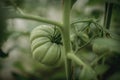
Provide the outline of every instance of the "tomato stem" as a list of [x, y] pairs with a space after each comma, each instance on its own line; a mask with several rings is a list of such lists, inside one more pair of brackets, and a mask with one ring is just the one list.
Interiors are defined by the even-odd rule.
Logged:
[[67, 58], [72, 60], [77, 64], [80, 66], [82, 66], [86, 67], [88, 65], [86, 64], [79, 58], [74, 54], [73, 53], [69, 53], [68, 55], [67, 53]]
[[32, 15], [24, 13], [25, 14], [21, 14], [17, 15], [19, 14], [15, 15], [12, 15], [8, 18], [18, 18], [25, 19], [32, 20], [40, 22], [43, 22], [49, 24], [56, 25], [56, 26], [61, 32], [61, 29], [63, 25], [60, 23], [55, 21], [49, 20], [48, 19], [35, 15], [37, 16], [33, 15]]
[[72, 50], [72, 48], [70, 42], [70, 17], [71, 5], [71, 1], [73, 0], [64, 0], [63, 11], [63, 21], [62, 34], [63, 42], [65, 53], [65, 58], [64, 56], [65, 60], [65, 67], [67, 80], [72, 80], [72, 67], [71, 60], [67, 58], [67, 54], [71, 52]]

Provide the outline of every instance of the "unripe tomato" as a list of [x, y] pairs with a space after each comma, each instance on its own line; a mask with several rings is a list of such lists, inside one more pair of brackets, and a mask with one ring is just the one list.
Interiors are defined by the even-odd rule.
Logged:
[[34, 60], [35, 59], [40, 62], [40, 63], [50, 67], [55, 67], [60, 66], [63, 62], [63, 52], [64, 54], [63, 46], [61, 40], [62, 42], [61, 38], [62, 40], [60, 32], [54, 27], [56, 26], [46, 25], [41, 25], [37, 27], [32, 30], [30, 37], [31, 45], [31, 49]]

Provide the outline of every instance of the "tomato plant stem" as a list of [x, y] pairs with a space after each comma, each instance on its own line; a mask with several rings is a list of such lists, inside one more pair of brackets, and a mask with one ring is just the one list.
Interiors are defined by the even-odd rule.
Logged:
[[110, 28], [110, 25], [112, 14], [113, 3], [107, 3], [106, 1], [105, 6], [105, 10], [104, 23], [105, 28], [108, 29]]
[[108, 54], [103, 53], [105, 54], [103, 54], [94, 60], [91, 64], [91, 66], [95, 65], [99, 60], [107, 55]]
[[24, 13], [23, 14], [15, 15], [10, 16], [10, 18], [18, 18], [32, 20], [40, 22], [43, 22], [49, 24], [56, 25], [56, 27], [59, 27], [57, 28], [61, 30], [62, 24], [58, 23], [60, 22], [54, 22], [56, 21], [49, 20], [45, 18], [43, 18], [39, 16], [32, 15]]
[[72, 69], [71, 60], [67, 58], [67, 54], [71, 52], [72, 48], [70, 42], [70, 16], [71, 4], [71, 0], [64, 0], [63, 11], [63, 25], [62, 32], [63, 42], [65, 50], [65, 58], [64, 56], [65, 60], [65, 67], [67, 80], [72, 80], [72, 70], [71, 67]]
[[73, 53], [69, 53], [68, 55], [67, 53], [67, 57], [72, 60], [77, 64], [80, 66], [88, 67], [87, 66], [87, 65], [79, 58], [74, 54]]
[[92, 22], [94, 20], [92, 19], [87, 19], [83, 20], [78, 20], [71, 23], [71, 25], [73, 25], [77, 23], [89, 22]]

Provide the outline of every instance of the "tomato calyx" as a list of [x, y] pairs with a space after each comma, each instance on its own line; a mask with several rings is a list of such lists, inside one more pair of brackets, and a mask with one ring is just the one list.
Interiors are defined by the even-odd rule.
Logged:
[[51, 42], [54, 43], [58, 44], [62, 44], [61, 39], [62, 41], [61, 34], [56, 34], [52, 36]]
[[56, 29], [58, 28], [54, 27], [54, 32], [52, 36], [51, 37], [51, 42], [54, 43], [62, 45], [62, 41], [61, 43], [62, 39], [60, 32]]

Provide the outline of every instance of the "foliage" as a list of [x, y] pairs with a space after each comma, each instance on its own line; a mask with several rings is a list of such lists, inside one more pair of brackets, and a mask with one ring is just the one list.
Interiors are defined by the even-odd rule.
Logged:
[[[18, 69], [9, 73], [14, 77], [15, 80], [47, 80], [66, 80], [66, 78], [69, 80], [74, 80], [72, 79], [79, 80], [119, 80], [120, 68], [118, 64], [120, 61], [120, 52], [119, 48], [120, 48], [119, 42], [120, 38], [119, 31], [119, 19], [120, 19], [118, 15], [120, 10], [119, 4], [116, 3], [117, 0], [112, 2], [101, 0], [95, 1], [97, 0], [89, 0], [81, 7], [83, 8], [75, 7], [80, 4], [80, 0], [66, 0], [58, 1], [50, 0], [52, 1], [46, 0], [35, 0], [37, 1], [29, 0], [2, 0], [0, 6], [0, 30], [1, 34], [0, 43], [0, 58], [0, 70], [1, 72], [4, 68], [6, 58], [9, 60], [8, 52], [12, 57], [12, 51], [17, 50], [17, 54], [19, 53], [21, 54], [20, 58], [16, 59], [12, 64], [13, 68]], [[63, 9], [63, 18], [62, 22], [57, 21], [53, 21], [47, 17], [48, 11], [52, 7], [61, 11], [60, 5]], [[27, 29], [19, 30], [17, 31], [13, 25], [7, 25], [6, 21], [10, 19], [11, 20], [7, 22], [18, 21], [12, 18], [18, 18], [30, 20], [34, 21], [23, 21], [28, 25]], [[107, 21], [103, 20], [103, 16], [107, 18], [111, 16], [106, 17], [106, 13], [104, 13], [104, 6], [103, 8], [104, 3], [111, 3], [114, 5], [112, 9], [113, 10], [111, 22]], [[13, 46], [7, 50], [5, 45], [9, 45], [6, 40], [12, 40]], [[12, 10], [11, 15], [7, 18], [6, 13], [10, 10]], [[85, 11], [90, 6], [90, 11], [87, 15]], [[108, 22], [109, 30], [106, 26], [101, 24]], [[20, 39], [23, 39], [22, 43], [20, 43]], [[0, 79], [2, 80], [2, 76], [0, 74]], [[26, 45], [24, 39], [28, 43]], [[41, 25], [37, 28], [36, 25]], [[70, 15], [71, 11], [74, 13]], [[54, 13], [53, 15], [59, 15]], [[27, 54], [31, 52], [33, 54]], [[65, 68], [63, 64], [63, 63], [65, 63]], [[2, 8], [5, 7], [10, 7], [8, 8]], [[32, 59], [32, 55], [33, 57], [35, 59]], [[64, 75], [66, 71], [66, 76]], [[93, 8], [93, 6], [97, 8]], [[62, 63], [62, 65], [58, 63]], [[39, 62], [35, 61], [38, 60]], [[30, 36], [30, 41], [29, 39]]]

